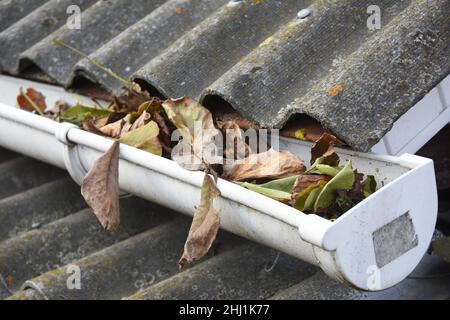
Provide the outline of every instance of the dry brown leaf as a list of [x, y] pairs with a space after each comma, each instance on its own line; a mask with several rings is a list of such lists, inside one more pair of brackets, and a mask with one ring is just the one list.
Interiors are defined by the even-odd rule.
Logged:
[[81, 189], [81, 193], [84, 198], [93, 211], [99, 221], [106, 230], [114, 232], [117, 228], [120, 222], [119, 191], [118, 177], [119, 149], [120, 143], [116, 140], [109, 149], [100, 157], [94, 163], [84, 179]]
[[311, 150], [311, 165], [315, 163], [318, 158], [322, 157], [321, 164], [325, 164], [331, 166], [338, 166], [340, 160], [337, 154], [334, 149], [335, 144], [339, 143], [339, 140], [334, 136], [325, 132], [321, 137], [313, 146]]
[[237, 162], [225, 170], [223, 178], [232, 181], [268, 180], [274, 180], [296, 175], [299, 175], [305, 171], [305, 167], [303, 161], [293, 154], [287, 151], [283, 151], [279, 152], [273, 149], [270, 149], [266, 152], [250, 155], [245, 159]]
[[59, 101], [56, 101], [51, 111], [50, 112], [55, 115], [59, 115], [62, 112], [70, 108], [70, 105], [66, 103], [66, 102], [62, 100], [57, 100]]
[[218, 122], [218, 127], [222, 132], [225, 139], [224, 156], [227, 159], [231, 159], [233, 160], [246, 158], [251, 152], [250, 148], [245, 141], [243, 136], [242, 131], [238, 124], [234, 121], [225, 121], [223, 122]]
[[120, 138], [121, 134], [122, 134], [122, 130], [124, 126], [127, 122], [126, 118], [130, 116], [128, 116], [124, 119], [122, 119], [99, 128], [100, 131], [105, 135], [115, 139]]
[[323, 181], [328, 182], [331, 178], [331, 177], [323, 175], [303, 174], [296, 179], [292, 192], [292, 199], [295, 203], [296, 198], [297, 200], [297, 195], [301, 193], [310, 187], [316, 185], [321, 181]]
[[205, 175], [201, 191], [200, 204], [195, 212], [189, 233], [184, 247], [184, 251], [179, 263], [180, 268], [187, 264], [199, 259], [206, 255], [215, 239], [218, 231], [220, 222], [219, 213], [214, 209], [213, 205], [214, 199], [220, 195], [220, 192], [217, 188], [215, 182], [211, 176], [205, 173]]
[[209, 159], [214, 157], [217, 153], [214, 139], [220, 132], [215, 126], [211, 113], [203, 106], [191, 98], [186, 97], [178, 99], [167, 99], [162, 105], [168, 118], [178, 130], [178, 132], [182, 139], [174, 149], [174, 153], [172, 155], [172, 159], [177, 162], [180, 166], [193, 171], [205, 169], [205, 163], [210, 164], [214, 163], [215, 159]]
[[129, 131], [131, 131], [142, 127], [147, 124], [150, 120], [151, 118], [151, 114], [146, 111], [143, 111], [139, 117], [135, 120], [131, 127]]
[[45, 100], [45, 96], [40, 93], [32, 88], [28, 88], [25, 92], [22, 88], [17, 98], [17, 102], [19, 107], [24, 110], [31, 112], [35, 111], [42, 115], [47, 107]]
[[88, 132], [102, 136], [108, 136], [98, 129], [93, 120], [87, 120], [83, 122], [82, 127], [82, 128]]

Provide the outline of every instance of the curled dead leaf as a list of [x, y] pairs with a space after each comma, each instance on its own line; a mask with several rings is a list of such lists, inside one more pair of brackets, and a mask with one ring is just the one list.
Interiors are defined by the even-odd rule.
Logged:
[[240, 161], [236, 161], [235, 164], [225, 169], [223, 178], [232, 181], [270, 180], [279, 179], [301, 174], [305, 171], [305, 167], [303, 161], [293, 154], [287, 151], [283, 151], [279, 152], [273, 149], [269, 149], [268, 151], [262, 153], [249, 155], [246, 159]]
[[154, 154], [160, 156], [162, 155], [162, 148], [158, 138], [159, 132], [158, 126], [155, 122], [151, 121], [149, 123], [139, 128], [132, 130], [125, 134], [120, 138], [120, 142]]
[[224, 122], [218, 122], [218, 126], [222, 133], [225, 141], [224, 154], [225, 159], [231, 159], [233, 160], [246, 158], [251, 152], [250, 148], [244, 140], [243, 131], [235, 121], [226, 121]]
[[122, 129], [127, 122], [126, 118], [130, 118], [128, 114], [124, 119], [121, 119], [112, 123], [111, 123], [99, 128], [99, 131], [103, 133], [105, 135], [115, 139], [120, 138], [120, 137], [122, 133]]
[[41, 93], [37, 91], [32, 88], [27, 88], [26, 91], [21, 88], [20, 93], [17, 97], [17, 103], [21, 110], [22, 109], [31, 112], [35, 111], [42, 116], [47, 107], [45, 100], [45, 96]]
[[81, 189], [81, 194], [93, 211], [100, 223], [106, 230], [114, 232], [117, 228], [120, 222], [119, 191], [118, 176], [119, 154], [119, 142], [115, 141], [109, 149], [99, 158], [95, 161], [84, 179]]
[[[179, 144], [179, 146], [174, 148], [177, 156], [172, 155], [172, 159], [185, 168], [189, 170], [201, 170], [205, 169], [205, 164], [214, 163], [218, 160], [212, 159], [217, 153], [214, 139], [220, 132], [215, 126], [211, 113], [203, 106], [191, 98], [185, 97], [178, 99], [167, 99], [162, 105], [168, 118], [178, 130], [179, 135], [182, 139]], [[190, 145], [190, 150], [185, 147]]]
[[214, 199], [218, 197], [220, 193], [213, 178], [209, 175], [205, 174], [201, 191], [201, 196], [200, 203], [194, 214], [193, 219], [187, 239], [184, 247], [184, 251], [179, 263], [180, 268], [187, 264], [199, 259], [206, 255], [214, 241], [217, 235], [219, 228], [220, 220], [219, 213], [214, 208]]
[[315, 163], [318, 158], [321, 158], [320, 164], [323, 164], [331, 166], [338, 166], [340, 160], [337, 154], [334, 149], [334, 144], [338, 143], [338, 139], [334, 136], [325, 132], [321, 137], [313, 146], [311, 150], [311, 166]]
[[316, 185], [317, 185], [322, 181], [326, 183], [331, 179], [330, 177], [325, 175], [305, 174], [301, 174], [296, 180], [292, 190], [292, 199], [294, 204], [296, 200], [299, 194], [300, 194], [310, 187]]

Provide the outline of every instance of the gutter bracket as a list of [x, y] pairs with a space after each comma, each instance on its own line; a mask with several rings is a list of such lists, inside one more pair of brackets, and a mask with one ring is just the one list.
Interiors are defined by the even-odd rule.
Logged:
[[81, 185], [88, 171], [83, 166], [79, 155], [77, 145], [72, 142], [68, 139], [68, 134], [70, 130], [75, 129], [79, 129], [77, 126], [69, 123], [61, 123], [58, 127], [55, 132], [55, 136], [63, 145], [63, 157], [65, 166], [70, 175], [75, 182], [79, 185]]

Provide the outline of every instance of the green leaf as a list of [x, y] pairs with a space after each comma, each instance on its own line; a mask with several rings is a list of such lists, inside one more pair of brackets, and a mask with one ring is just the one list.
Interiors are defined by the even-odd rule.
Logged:
[[291, 200], [291, 196], [294, 185], [296, 180], [298, 176], [286, 177], [288, 178], [279, 179], [268, 182], [264, 184], [258, 185], [245, 182], [240, 185], [248, 189], [266, 196], [278, 201], [286, 203]]
[[314, 209], [314, 205], [317, 198], [324, 187], [327, 183], [323, 179], [316, 184], [308, 187], [304, 191], [297, 195], [294, 207], [295, 208], [301, 211], [311, 211]]
[[104, 109], [100, 109], [88, 107], [78, 104], [66, 110], [61, 113], [60, 118], [62, 121], [66, 121], [77, 125], [81, 125], [84, 121], [93, 119], [95, 118], [109, 116], [111, 113], [111, 111]]
[[279, 190], [261, 187], [260, 185], [257, 185], [245, 182], [240, 185], [252, 191], [253, 191], [281, 202], [288, 202], [291, 198], [291, 193], [284, 192]]
[[432, 243], [433, 252], [435, 253], [445, 261], [450, 263], [450, 237], [449, 237], [437, 240]]
[[375, 192], [377, 187], [377, 183], [374, 176], [372, 175], [368, 175], [362, 184], [363, 188], [363, 192], [365, 197], [368, 197]]
[[162, 155], [162, 148], [160, 143], [158, 139], [159, 131], [159, 126], [153, 121], [151, 121], [147, 124], [137, 129], [131, 131], [122, 136], [120, 142], [137, 148], [154, 154], [160, 156]]
[[332, 179], [327, 183], [317, 198], [314, 207], [314, 211], [319, 211], [322, 209], [326, 209], [332, 205], [335, 200], [336, 196], [336, 191], [341, 190], [349, 191], [352, 188], [355, 180], [355, 175], [352, 168], [352, 161], [350, 160], [340, 172]]
[[260, 187], [271, 189], [273, 189], [283, 191], [288, 193], [292, 193], [293, 188], [295, 184], [296, 180], [296, 179], [300, 176], [297, 175], [289, 177], [275, 180], [273, 180], [264, 184], [261, 184]]
[[342, 167], [333, 167], [328, 165], [322, 164], [316, 164], [307, 172], [315, 174], [327, 175], [333, 177], [337, 175], [342, 169]]

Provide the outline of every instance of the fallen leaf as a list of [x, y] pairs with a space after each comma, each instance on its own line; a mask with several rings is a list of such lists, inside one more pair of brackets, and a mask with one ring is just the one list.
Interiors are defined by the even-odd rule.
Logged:
[[320, 164], [324, 164], [332, 166], [338, 166], [340, 161], [339, 157], [335, 151], [333, 146], [339, 141], [336, 137], [328, 133], [324, 133], [321, 137], [313, 146], [311, 150], [311, 165], [315, 165], [314, 164], [318, 158], [322, 158]]
[[294, 133], [295, 138], [301, 140], [306, 140], [306, 130], [305, 128], [301, 128], [301, 129], [296, 130]]
[[162, 104], [164, 102], [160, 99], [155, 97], [151, 97], [148, 101], [146, 101], [140, 105], [138, 109], [138, 113], [141, 114], [145, 111], [151, 114], [160, 112], [162, 109]]
[[66, 102], [62, 100], [57, 100], [59, 101], [56, 101], [53, 107], [50, 111], [53, 115], [58, 116], [59, 116], [60, 113], [70, 108], [70, 105], [66, 103]]
[[320, 181], [324, 181], [326, 184], [331, 179], [330, 177], [325, 175], [305, 174], [301, 174], [296, 178], [295, 182], [291, 191], [291, 196], [294, 201], [297, 197], [299, 193], [300, 194], [307, 189], [312, 186], [317, 185]]
[[217, 188], [215, 182], [210, 175], [205, 174], [201, 191], [201, 196], [200, 203], [194, 214], [193, 219], [187, 239], [184, 248], [184, 252], [179, 262], [180, 268], [190, 263], [203, 257], [209, 250], [217, 235], [219, 228], [220, 220], [219, 213], [215, 210], [213, 205], [214, 201], [220, 194], [220, 192]]
[[218, 128], [222, 131], [224, 138], [225, 142], [224, 147], [224, 158], [232, 161], [237, 160], [245, 159], [251, 152], [250, 147], [246, 144], [244, 139], [243, 132], [236, 122], [231, 120], [229, 121], [218, 122]]
[[[169, 119], [177, 129], [182, 139], [179, 144], [179, 146], [174, 148], [176, 156], [172, 155], [172, 159], [188, 170], [201, 170], [205, 169], [205, 164], [209, 164], [216, 163], [216, 159], [209, 157], [217, 155], [217, 148], [215, 144], [214, 138], [221, 133], [215, 126], [211, 113], [207, 109], [191, 98], [184, 97], [179, 99], [167, 99], [162, 105]], [[190, 150], [185, 147], [190, 145]]]
[[109, 149], [99, 158], [94, 162], [91, 168], [85, 177], [81, 189], [81, 193], [87, 203], [92, 209], [97, 218], [106, 230], [114, 232], [117, 228], [120, 222], [119, 191], [118, 176], [119, 154], [119, 142], [115, 141]]
[[120, 138], [120, 142], [154, 154], [160, 156], [162, 155], [162, 150], [161, 145], [158, 139], [159, 130], [158, 126], [155, 122], [151, 121], [144, 126], [137, 129], [131, 131], [127, 133]]
[[266, 196], [278, 201], [285, 203], [290, 201], [295, 182], [297, 180], [297, 176], [294, 176], [285, 178], [274, 180], [264, 184], [259, 185], [245, 182], [240, 185], [248, 189]]
[[375, 192], [377, 187], [377, 183], [374, 176], [372, 175], [368, 175], [364, 181], [362, 183], [363, 192], [365, 197], [368, 197]]
[[101, 109], [93, 108], [78, 104], [66, 110], [61, 113], [60, 118], [62, 121], [66, 121], [78, 125], [80, 125], [87, 120], [90, 120], [95, 118], [109, 116], [111, 113], [111, 111], [105, 109]]
[[151, 118], [151, 114], [146, 111], [143, 111], [139, 117], [134, 121], [129, 131], [133, 131], [134, 130], [142, 127], [147, 124], [150, 120]]
[[326, 184], [321, 192], [317, 198], [314, 207], [314, 211], [317, 212], [326, 209], [332, 205], [335, 200], [336, 196], [336, 192], [339, 190], [343, 190], [347, 191], [352, 189], [355, 179], [355, 174], [352, 168], [352, 161], [350, 160], [338, 174], [334, 177]]
[[433, 251], [436, 254], [440, 257], [445, 261], [450, 263], [450, 237], [446, 237], [438, 240], [433, 241], [432, 245]]
[[305, 171], [305, 167], [303, 161], [293, 154], [287, 151], [278, 152], [273, 149], [269, 149], [268, 151], [262, 153], [249, 155], [245, 160], [237, 161], [230, 168], [225, 170], [223, 178], [232, 181], [268, 180], [279, 179], [296, 175], [298, 176]]
[[293, 207], [303, 212], [310, 212], [314, 210], [314, 206], [317, 198], [323, 189], [327, 181], [321, 180], [314, 184], [310, 184], [307, 188], [303, 190], [294, 197], [294, 202]]
[[134, 82], [124, 87], [124, 92], [120, 96], [115, 99], [115, 103], [119, 109], [125, 108], [128, 112], [137, 111], [142, 104], [152, 100], [152, 98], [147, 91], [143, 91], [139, 84]]
[[325, 175], [333, 177], [337, 175], [342, 168], [343, 167], [334, 167], [327, 165], [322, 164], [318, 163], [322, 160], [322, 158], [318, 158], [312, 168], [308, 170], [308, 173], [318, 174], [323, 175]]
[[108, 136], [98, 129], [93, 120], [87, 120], [82, 124], [82, 128], [88, 132], [102, 136]]
[[127, 122], [126, 118], [128, 117], [128, 116], [124, 118], [126, 119], [121, 119], [115, 122], [111, 123], [99, 128], [99, 131], [103, 133], [105, 135], [116, 139], [121, 137], [123, 127]]
[[47, 107], [44, 96], [39, 92], [29, 87], [25, 92], [21, 87], [20, 92], [17, 98], [17, 101], [19, 108], [30, 112], [37, 111], [41, 116]]

